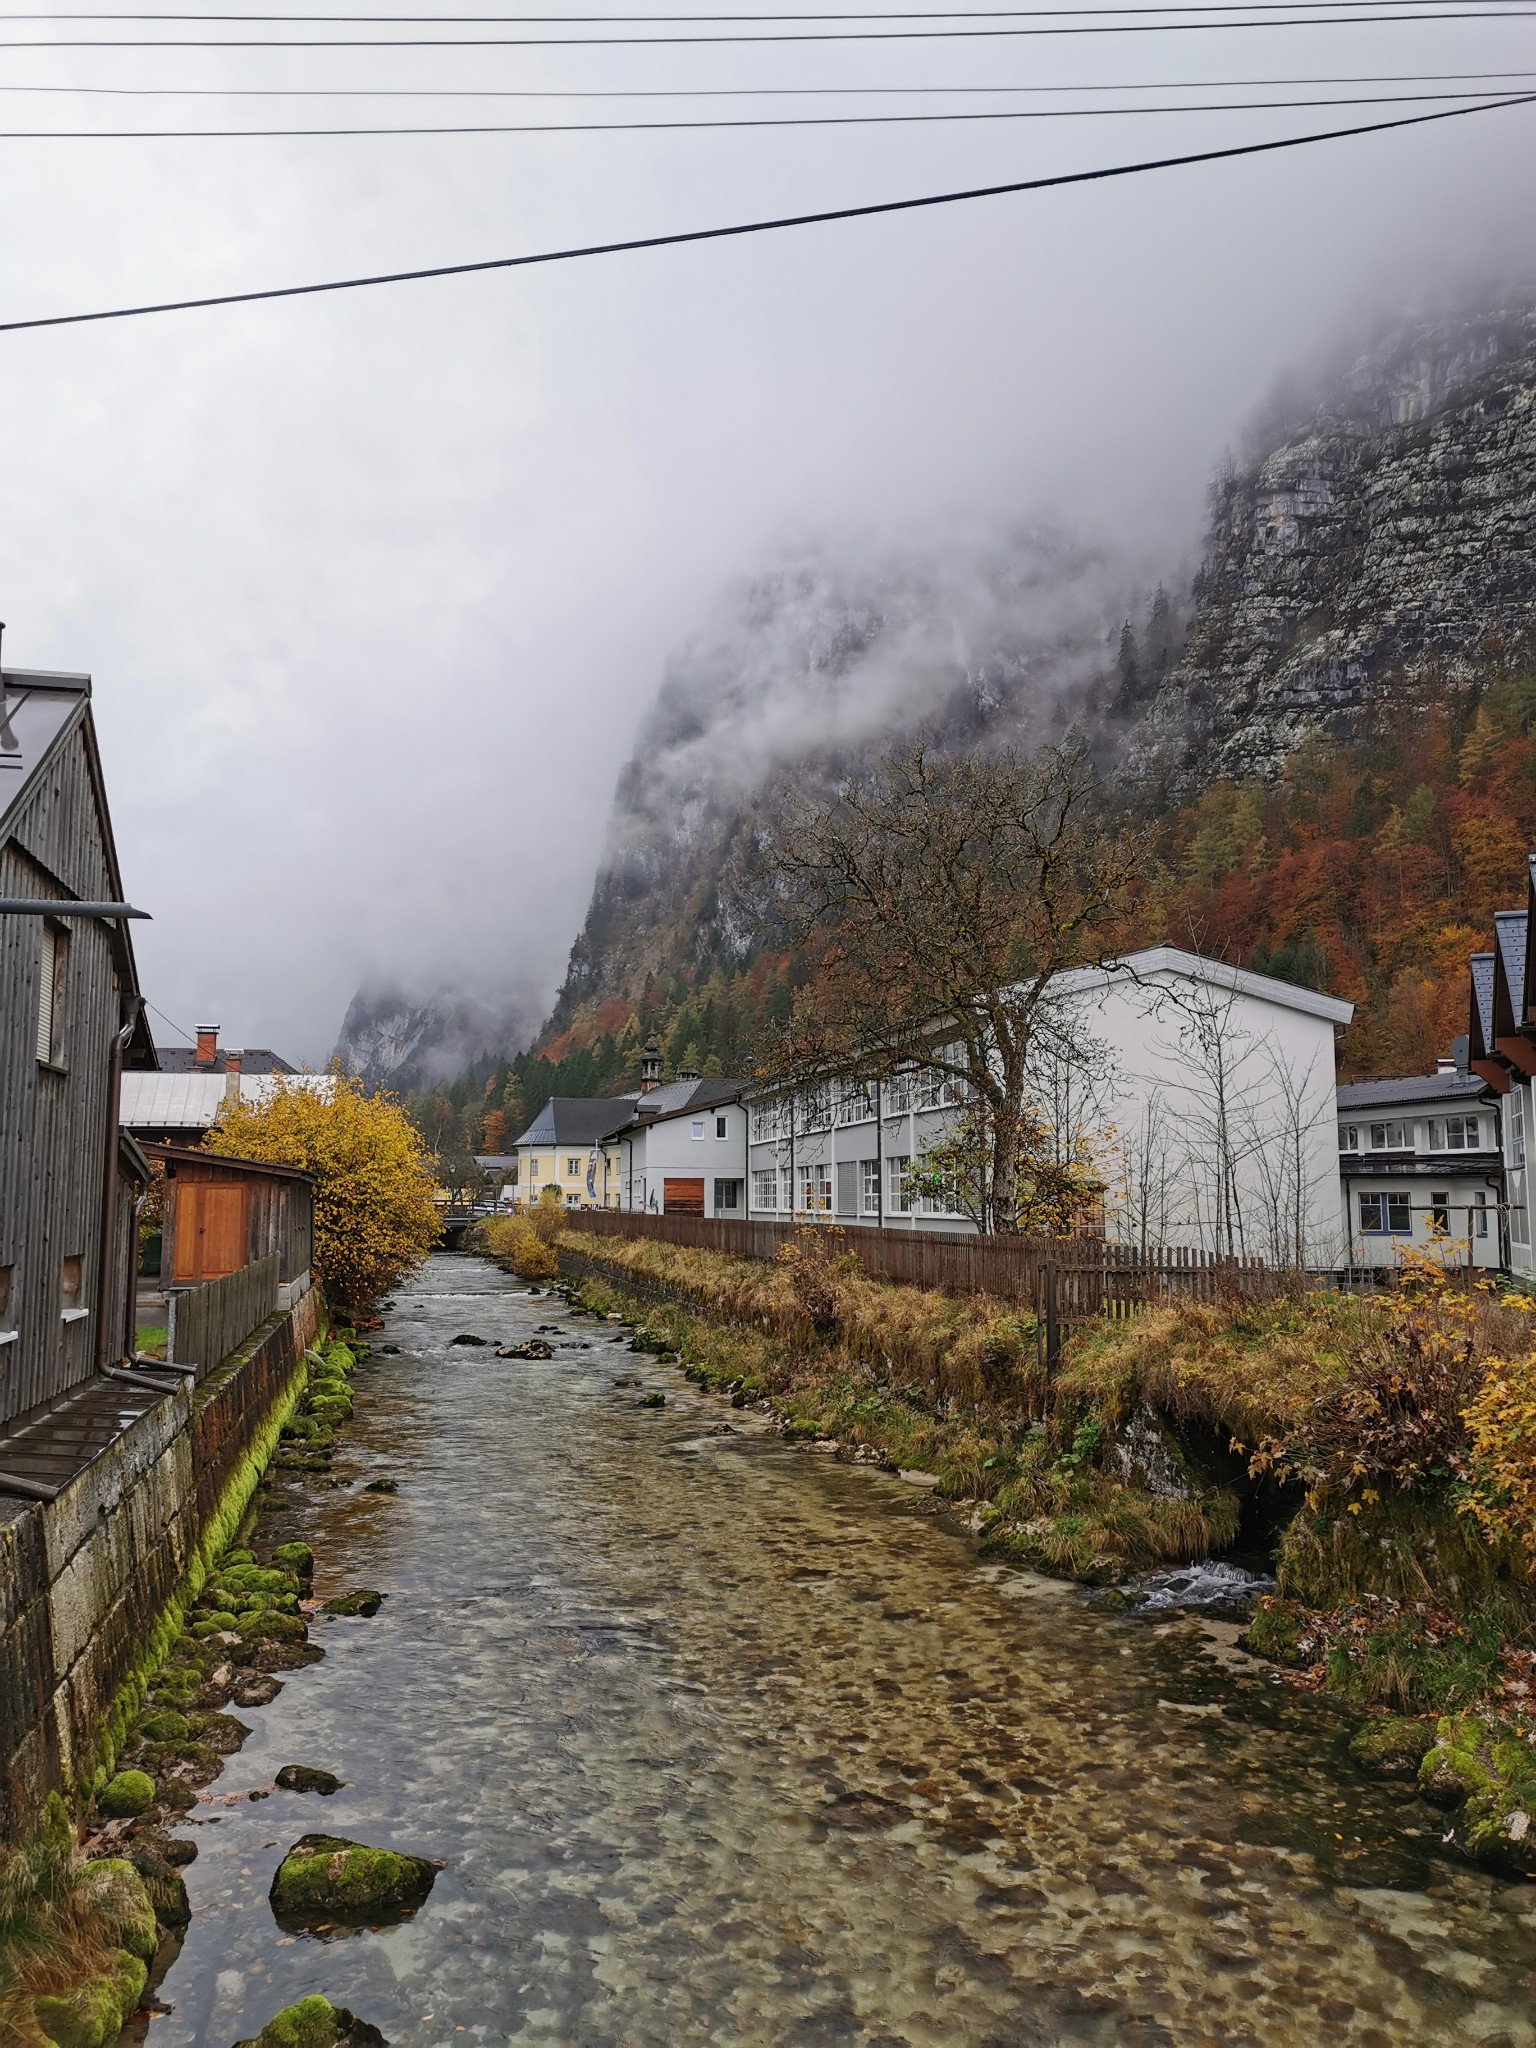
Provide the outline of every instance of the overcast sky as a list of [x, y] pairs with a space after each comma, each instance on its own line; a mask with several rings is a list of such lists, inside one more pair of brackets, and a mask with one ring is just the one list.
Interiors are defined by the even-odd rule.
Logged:
[[[1536, 108], [1379, 138], [1090, 188], [586, 264], [0, 339], [0, 606], [9, 665], [90, 670], [127, 890], [156, 920], [137, 929], [146, 992], [163, 1016], [319, 1063], [361, 976], [535, 975], [552, 990], [585, 906], [615, 778], [670, 648], [687, 636], [724, 580], [764, 564], [788, 538], [921, 533], [1045, 512], [1172, 561], [1197, 536], [1206, 474], [1276, 375], [1370, 313], [1495, 262], [1528, 262]], [[714, 134], [186, 141], [0, 141], [0, 319], [453, 261], [1006, 180], [1333, 124], [1327, 115], [1242, 113]], [[1115, 83], [1536, 69], [1533, 20], [1143, 36], [578, 51], [0, 51], [0, 83], [497, 88]], [[271, 125], [310, 121], [655, 117], [677, 102], [95, 99], [3, 92], [0, 127]]]

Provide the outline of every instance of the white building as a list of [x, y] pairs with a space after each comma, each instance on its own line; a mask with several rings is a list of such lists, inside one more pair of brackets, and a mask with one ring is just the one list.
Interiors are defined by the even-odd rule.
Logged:
[[1404, 1247], [1434, 1248], [1456, 1262], [1495, 1267], [1503, 1262], [1501, 1218], [1504, 1178], [1499, 1097], [1487, 1082], [1447, 1061], [1438, 1074], [1349, 1084], [1338, 1089], [1339, 1166], [1350, 1238], [1346, 1262], [1352, 1266], [1392, 1266]]
[[[1335, 1033], [1352, 1019], [1352, 1004], [1167, 946], [1132, 954], [1112, 967], [1064, 972], [1053, 985], [1039, 1035], [1034, 1089], [1053, 1127], [1083, 1134], [1106, 1181], [1105, 1229], [1118, 1240], [1243, 1253], [1329, 1265], [1342, 1261], [1347, 1237], [1341, 1203], [1335, 1112]], [[916, 1066], [880, 1083], [830, 1081], [806, 1088], [749, 1095], [748, 1212], [754, 1220], [808, 1215], [844, 1223], [965, 1231], [976, 1225], [939, 1195], [914, 1195], [910, 1177], [925, 1155], [956, 1127], [961, 1083], [934, 1069]]]
[[681, 1214], [740, 1221], [746, 1218], [747, 1114], [742, 1104], [743, 1083], [735, 1080], [703, 1080], [692, 1074], [673, 1083], [655, 1086], [642, 1093], [629, 1116], [605, 1135], [605, 1147], [616, 1156], [617, 1207], [657, 1214]]

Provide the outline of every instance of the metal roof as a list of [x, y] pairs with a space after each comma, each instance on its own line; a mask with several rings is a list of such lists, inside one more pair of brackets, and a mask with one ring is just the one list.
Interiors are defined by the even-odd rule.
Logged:
[[[126, 1072], [122, 1075], [119, 1120], [122, 1126], [135, 1130], [206, 1128], [212, 1124], [225, 1100], [229, 1076], [202, 1073]], [[245, 1104], [258, 1108], [276, 1093], [279, 1077], [241, 1074], [238, 1078], [240, 1100]], [[281, 1077], [289, 1083], [329, 1094], [335, 1087], [332, 1075], [304, 1074]]]
[[1453, 1074], [1392, 1078], [1343, 1085], [1336, 1090], [1340, 1114], [1411, 1104], [1457, 1104], [1478, 1100], [1489, 1093], [1487, 1085], [1479, 1076]]
[[238, 1172], [303, 1180], [313, 1185], [318, 1177], [308, 1171], [286, 1164], [212, 1152], [200, 1146], [181, 1146], [147, 1143], [142, 1148], [143, 1156], [175, 1166], [185, 1165], [195, 1168], [213, 1166]]
[[1485, 1057], [1492, 1049], [1493, 1029], [1494, 957], [1490, 952], [1471, 955], [1471, 984], [1478, 1017], [1482, 1053]]
[[562, 1145], [591, 1145], [602, 1139], [621, 1122], [625, 1121], [637, 1098], [632, 1095], [613, 1098], [549, 1098], [526, 1129], [514, 1142], [515, 1147]]
[[616, 1136], [660, 1122], [737, 1102], [750, 1084], [744, 1080], [723, 1078], [671, 1083], [641, 1094], [631, 1115], [610, 1126], [608, 1135]]
[[1518, 1027], [1525, 1017], [1526, 1001], [1524, 982], [1525, 948], [1527, 929], [1527, 917], [1524, 911], [1497, 912], [1494, 919], [1496, 944], [1503, 967], [1510, 1000], [1514, 1024]]

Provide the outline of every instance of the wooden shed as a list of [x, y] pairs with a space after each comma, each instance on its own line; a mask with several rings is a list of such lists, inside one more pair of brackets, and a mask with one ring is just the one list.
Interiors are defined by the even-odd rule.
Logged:
[[313, 1249], [313, 1176], [297, 1168], [212, 1154], [198, 1148], [146, 1145], [144, 1155], [162, 1167], [165, 1175], [162, 1280], [174, 1289], [222, 1278], [274, 1254], [278, 1260], [278, 1283], [284, 1285], [310, 1271]]
[[118, 1143], [118, 1088], [124, 1064], [155, 1064], [143, 1013], [90, 705], [88, 677], [6, 669], [0, 676], [0, 1076], [0, 1429], [46, 1406], [131, 1352], [135, 1266], [132, 1241], [143, 1159]]

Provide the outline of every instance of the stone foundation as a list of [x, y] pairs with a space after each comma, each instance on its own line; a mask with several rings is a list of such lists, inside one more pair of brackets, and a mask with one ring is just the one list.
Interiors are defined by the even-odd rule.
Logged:
[[169, 1395], [137, 1419], [47, 1505], [0, 1499], [0, 1842], [20, 1840], [32, 1832], [49, 1791], [72, 1791], [113, 1746], [114, 1707], [154, 1661], [156, 1639], [171, 1634], [178, 1595], [201, 1581], [210, 1542], [228, 1540], [303, 1378], [303, 1353], [318, 1331], [321, 1309], [318, 1290], [310, 1289], [288, 1311], [269, 1318], [245, 1345], [195, 1388]]

